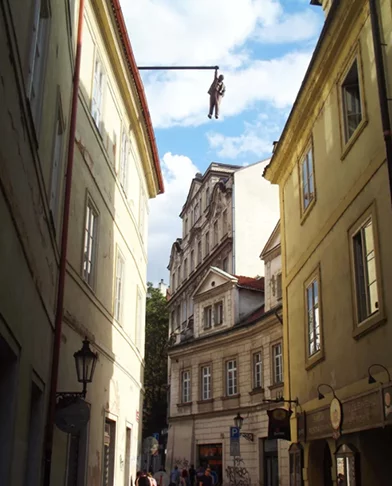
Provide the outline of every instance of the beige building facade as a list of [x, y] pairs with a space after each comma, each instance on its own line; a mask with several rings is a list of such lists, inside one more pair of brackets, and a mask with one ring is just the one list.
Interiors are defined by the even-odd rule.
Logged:
[[389, 103], [383, 96], [382, 71], [386, 71], [386, 92], [392, 93], [390, 70], [391, 63], [392, 7], [389, 1], [333, 0], [312, 3], [325, 7], [326, 21], [304, 82], [265, 175], [268, 180], [279, 185], [281, 209], [285, 386], [285, 395], [300, 401], [292, 417], [291, 484], [313, 486], [339, 484], [340, 479], [351, 485], [388, 485], [392, 474], [390, 456], [392, 435], [390, 406], [392, 361], [390, 346], [392, 339], [390, 294], [392, 289], [390, 170], [392, 166], [386, 143], [390, 143], [390, 133], [387, 129], [389, 116], [382, 116]]
[[[146, 283], [148, 200], [163, 191], [159, 160], [145, 97], [118, 1], [98, 0], [84, 2], [81, 70], [75, 140], [59, 374], [57, 392], [79, 391], [73, 354], [80, 349], [86, 335], [98, 359], [93, 382], [88, 385], [86, 400], [90, 408], [90, 422], [78, 435], [70, 436], [55, 427], [50, 484], [73, 486], [129, 485], [136, 472], [141, 434], [144, 352], [144, 324]], [[7, 399], [0, 408], [1, 441], [0, 482], [11, 486], [42, 484], [44, 450], [47, 446], [44, 435], [49, 400], [62, 224], [74, 71], [80, 2], [35, 0], [22, 7], [18, 2], [2, 1], [0, 9], [1, 91], [0, 128], [3, 141], [0, 145], [0, 198], [2, 229], [0, 248], [2, 271], [0, 294], [0, 391]]]
[[[167, 465], [185, 467], [190, 464], [205, 466], [209, 464], [222, 484], [233, 484], [241, 480], [243, 484], [275, 484], [288, 485], [288, 443], [284, 441], [268, 440], [268, 417], [266, 411], [275, 406], [262, 400], [276, 398], [283, 390], [283, 358], [281, 312], [281, 294], [278, 287], [263, 278], [236, 277], [216, 267], [210, 267], [194, 293], [194, 332], [192, 337], [186, 335], [169, 349], [171, 367], [170, 378], [169, 432], [167, 450]], [[279, 225], [268, 240], [262, 254], [269, 277], [273, 282], [280, 279], [280, 246]], [[234, 417], [239, 413], [244, 419], [239, 455], [234, 459], [230, 452], [230, 427], [235, 425]]]

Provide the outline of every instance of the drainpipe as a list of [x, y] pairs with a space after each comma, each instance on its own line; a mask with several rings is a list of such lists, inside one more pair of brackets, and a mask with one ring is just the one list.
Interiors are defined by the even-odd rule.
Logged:
[[56, 398], [61, 340], [61, 336], [63, 313], [64, 293], [66, 272], [69, 220], [72, 182], [72, 173], [74, 158], [74, 152], [79, 89], [80, 70], [82, 43], [82, 36], [84, 13], [84, 0], [80, 0], [78, 21], [76, 53], [75, 60], [70, 126], [68, 145], [68, 153], [65, 182], [65, 190], [62, 229], [60, 261], [59, 270], [59, 277], [57, 293], [57, 300], [51, 372], [49, 399], [46, 428], [45, 441], [45, 457], [43, 486], [50, 486], [52, 453], [53, 446], [54, 424], [56, 405]]
[[369, 0], [369, 6], [373, 41], [375, 60], [379, 99], [382, 127], [386, 150], [386, 155], [391, 202], [392, 204], [392, 138], [387, 91], [387, 87], [384, 64], [382, 47], [383, 45], [381, 39], [380, 26], [376, 0]]

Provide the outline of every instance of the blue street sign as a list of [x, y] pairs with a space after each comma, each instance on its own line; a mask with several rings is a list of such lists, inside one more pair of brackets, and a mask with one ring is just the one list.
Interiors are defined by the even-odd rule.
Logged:
[[233, 441], [238, 441], [240, 438], [240, 429], [237, 427], [230, 427], [230, 440]]
[[152, 435], [158, 442], [159, 440], [159, 433], [153, 433]]

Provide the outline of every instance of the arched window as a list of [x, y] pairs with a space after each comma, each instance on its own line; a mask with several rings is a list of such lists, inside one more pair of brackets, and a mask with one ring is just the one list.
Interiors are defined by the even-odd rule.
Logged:
[[302, 446], [298, 443], [294, 443], [289, 447], [290, 469], [290, 486], [303, 486], [302, 470], [303, 468], [303, 450]]
[[351, 445], [345, 444], [341, 444], [338, 448], [336, 452], [337, 478], [337, 486], [359, 486], [360, 476], [358, 471], [359, 465], [359, 455], [355, 447]]

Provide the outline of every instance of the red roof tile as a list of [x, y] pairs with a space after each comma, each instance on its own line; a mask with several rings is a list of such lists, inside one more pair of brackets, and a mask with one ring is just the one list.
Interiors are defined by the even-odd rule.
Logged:
[[264, 291], [264, 277], [262, 277], [258, 279], [244, 276], [240, 276], [234, 275], [238, 280], [238, 286], [254, 290]]

